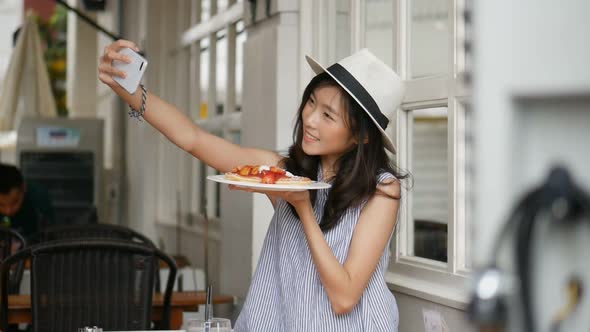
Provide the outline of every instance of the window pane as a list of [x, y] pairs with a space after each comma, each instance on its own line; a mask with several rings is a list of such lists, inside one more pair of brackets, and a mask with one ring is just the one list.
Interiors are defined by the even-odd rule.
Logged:
[[366, 24], [365, 29], [365, 47], [369, 48], [375, 55], [391, 67], [395, 68], [396, 59], [395, 54], [396, 47], [394, 39], [394, 15], [393, 8], [394, 4], [393, 0], [367, 0], [365, 10], [366, 14], [365, 19]]
[[412, 190], [412, 212], [414, 224], [414, 255], [439, 261], [446, 262], [447, 256], [448, 195], [449, 197], [448, 182], [447, 141], [447, 107], [416, 110], [410, 113], [411, 125], [410, 130], [412, 143], [410, 148], [411, 162], [411, 171], [414, 182]]
[[[216, 33], [218, 40], [217, 39], [216, 60], [216, 82], [217, 88], [216, 107], [215, 114], [218, 115], [223, 114], [223, 110], [226, 97], [227, 88], [227, 72], [228, 68], [227, 47], [227, 29], [223, 29]], [[212, 112], [211, 115], [215, 115]]]
[[[201, 102], [199, 115], [199, 119], [203, 119], [207, 118], [208, 114], [207, 104], [208, 92], [208, 87], [209, 81], [208, 83], [209, 71], [209, 60], [208, 41], [206, 45], [202, 47], [207, 47], [207, 49], [201, 52], [200, 67], [200, 78], [201, 98]], [[209, 39], [206, 39], [201, 42], [201, 46], [206, 43], [202, 42]]]
[[418, 78], [440, 74], [444, 74], [448, 72], [449, 48], [449, 31], [448, 16], [449, 18], [448, 0], [413, 0], [408, 2], [411, 11], [410, 20], [409, 38], [410, 44], [410, 74], [412, 78]]
[[236, 111], [241, 111], [242, 99], [243, 73], [243, 66], [244, 58], [243, 53], [244, 47], [244, 43], [247, 37], [247, 33], [244, 27], [243, 21], [239, 21], [236, 25], [236, 29], [238, 34], [236, 40], [236, 97]]

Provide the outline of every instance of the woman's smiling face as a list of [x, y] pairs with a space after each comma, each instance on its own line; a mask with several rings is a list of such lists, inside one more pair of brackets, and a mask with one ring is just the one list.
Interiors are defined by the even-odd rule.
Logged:
[[320, 156], [324, 166], [331, 165], [333, 166], [335, 161], [346, 152], [350, 150], [356, 143], [351, 131], [348, 116], [341, 89], [333, 86], [320, 86], [312, 92], [303, 109], [302, 116], [303, 127], [302, 148], [306, 154]]

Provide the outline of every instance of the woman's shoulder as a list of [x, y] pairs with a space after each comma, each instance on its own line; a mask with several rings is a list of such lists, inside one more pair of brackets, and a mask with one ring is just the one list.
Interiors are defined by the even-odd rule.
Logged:
[[377, 174], [377, 180], [378, 184], [380, 184], [384, 182], [393, 182], [398, 180], [396, 176], [392, 173], [390, 171], [384, 170], [380, 170]]
[[399, 179], [392, 173], [388, 171], [380, 171], [377, 175], [377, 187], [376, 194], [383, 194], [390, 197], [398, 199], [401, 197], [401, 185]]
[[376, 177], [378, 186], [383, 185], [395, 183], [399, 184], [399, 182], [400, 182], [398, 178], [392, 171], [388, 170], [383, 170], [383, 169], [378, 171]]

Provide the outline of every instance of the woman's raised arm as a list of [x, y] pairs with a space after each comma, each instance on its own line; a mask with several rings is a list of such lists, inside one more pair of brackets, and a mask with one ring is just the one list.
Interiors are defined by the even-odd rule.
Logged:
[[[176, 145], [212, 167], [222, 172], [226, 172], [239, 165], [256, 164], [277, 165], [282, 156], [272, 151], [242, 147], [217, 136], [211, 134], [201, 128], [173, 105], [148, 92], [145, 108], [144, 119]], [[118, 40], [105, 48], [104, 53], [101, 57], [98, 69], [100, 80], [107, 85], [118, 95], [135, 109], [139, 109], [141, 105], [141, 88], [135, 94], [130, 94], [113, 80], [113, 76], [125, 77], [125, 73], [115, 69], [112, 65], [113, 60], [128, 62], [127, 58], [118, 52], [122, 48], [128, 47], [137, 51], [137, 46], [132, 42], [124, 40]]]

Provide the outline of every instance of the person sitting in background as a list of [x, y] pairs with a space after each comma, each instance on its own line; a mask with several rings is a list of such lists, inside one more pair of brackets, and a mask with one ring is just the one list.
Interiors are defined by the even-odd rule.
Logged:
[[18, 231], [24, 237], [28, 239], [32, 236], [42, 227], [54, 223], [54, 214], [53, 207], [48, 192], [43, 188], [31, 182], [25, 181], [22, 174], [17, 167], [10, 165], [0, 163], [0, 224]]

